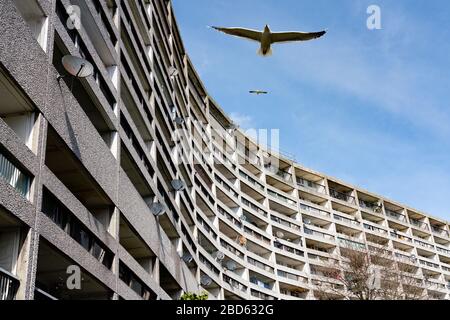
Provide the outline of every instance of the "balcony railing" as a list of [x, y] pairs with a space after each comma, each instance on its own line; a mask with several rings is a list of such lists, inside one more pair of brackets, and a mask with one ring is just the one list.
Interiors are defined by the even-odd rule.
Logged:
[[423, 247], [429, 249], [433, 250], [434, 248], [434, 246], [430, 244], [426, 243], [422, 241], [416, 240], [414, 240], [414, 243], [418, 244], [418, 245]]
[[321, 232], [317, 231], [304, 227], [304, 233], [310, 235], [321, 237], [328, 240], [334, 240], [334, 237], [328, 234]]
[[252, 235], [255, 238], [267, 244], [270, 244], [270, 242], [269, 238], [266, 237], [251, 229], [247, 227], [244, 227], [244, 231], [248, 234]]
[[438, 252], [444, 253], [445, 254], [449, 256], [450, 256], [450, 251], [449, 249], [445, 249], [437, 246], [436, 248]]
[[240, 170], [239, 173], [241, 176], [242, 177], [247, 181], [258, 188], [259, 189], [263, 191], [265, 189], [263, 185], [253, 178], [251, 177], [247, 174]]
[[248, 207], [252, 209], [265, 217], [269, 216], [268, 215], [267, 212], [266, 212], [262, 209], [248, 200], [242, 197], [242, 203]]
[[375, 232], [383, 234], [387, 234], [387, 231], [381, 228], [376, 227], [368, 224], [364, 223], [364, 228]]
[[304, 252], [300, 250], [293, 248], [289, 246], [285, 245], [278, 241], [275, 241], [274, 244], [275, 247], [281, 250], [286, 251], [295, 255], [301, 256], [302, 257], [304, 256]]
[[399, 233], [395, 231], [391, 231], [390, 234], [391, 236], [400, 240], [406, 241], [408, 242], [412, 242], [412, 239], [402, 234], [399, 234]]
[[269, 165], [265, 165], [266, 170], [282, 179], [284, 181], [288, 182], [292, 182], [292, 175], [288, 172], [276, 167], [277, 166]]
[[295, 281], [304, 283], [308, 283], [308, 279], [304, 277], [294, 274], [285, 271], [279, 270], [277, 272], [278, 276]]
[[407, 222], [406, 218], [407, 217], [403, 215], [394, 211], [387, 209], [385, 209], [386, 215], [391, 218], [395, 219], [402, 222]]
[[231, 287], [244, 292], [247, 290], [247, 287], [238, 281], [233, 279], [230, 277], [224, 274], [223, 275], [223, 281], [229, 284]]
[[324, 186], [312, 181], [302, 178], [297, 178], [297, 182], [298, 186], [306, 188], [314, 191], [320, 193], [325, 194], [325, 188]]
[[338, 240], [339, 244], [347, 248], [353, 248], [359, 250], [363, 250], [366, 248], [365, 244], [359, 242], [353, 241], [346, 239], [342, 238], [338, 238]]
[[271, 273], [274, 273], [274, 268], [268, 265], [258, 261], [250, 257], [247, 257], [247, 259], [248, 263], [261, 269]]
[[357, 220], [353, 219], [351, 219], [334, 214], [333, 216], [335, 220], [344, 222], [348, 224], [353, 224], [351, 225], [359, 226], [360, 224]]
[[431, 225], [431, 228], [433, 232], [434, 233], [441, 236], [448, 237], [448, 233], [445, 229], [435, 226]]
[[300, 209], [310, 213], [320, 215], [326, 217], [330, 217], [330, 213], [326, 211], [318, 209], [314, 207], [308, 206], [301, 203], [300, 204]]
[[439, 265], [435, 263], [433, 263], [423, 260], [419, 260], [420, 264], [425, 265], [429, 267], [436, 268], [434, 269], [439, 269]]
[[361, 208], [369, 210], [376, 213], [381, 213], [382, 211], [382, 207], [381, 203], [377, 202], [371, 202], [363, 200], [359, 200], [359, 204]]
[[261, 280], [256, 277], [250, 277], [250, 282], [262, 288], [269, 289], [270, 289], [270, 284]]
[[355, 197], [354, 197], [350, 195], [330, 188], [330, 196], [336, 199], [355, 205], [356, 203]]
[[239, 194], [231, 187], [222, 179], [217, 175], [215, 175], [215, 179], [221, 186], [235, 197], [238, 198], [239, 196]]
[[410, 220], [411, 225], [412, 225], [420, 229], [427, 231], [429, 230], [428, 225], [426, 223], [419, 220], [410, 218], [409, 220]]
[[271, 220], [280, 224], [287, 227], [294, 229], [294, 230], [299, 231], [301, 230], [301, 227], [295, 224], [278, 217], [271, 215]]
[[14, 300], [18, 289], [19, 287], [20, 281], [13, 275], [7, 271], [1, 268], [0, 269], [0, 300]]
[[256, 290], [251, 289], [251, 295], [254, 297], [264, 300], [275, 300], [275, 297], [268, 295], [264, 293], [260, 292]]
[[288, 198], [273, 191], [272, 190], [268, 190], [268, 194], [277, 199], [292, 206], [296, 206], [297, 205], [296, 202]]

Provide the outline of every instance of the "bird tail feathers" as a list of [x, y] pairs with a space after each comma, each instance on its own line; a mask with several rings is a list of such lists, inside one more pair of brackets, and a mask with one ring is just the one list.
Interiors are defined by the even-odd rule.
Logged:
[[257, 54], [258, 52], [258, 55], [265, 57], [271, 56], [273, 52], [272, 53], [272, 48], [268, 48], [270, 49], [265, 53], [264, 54], [261, 48], [259, 48]]

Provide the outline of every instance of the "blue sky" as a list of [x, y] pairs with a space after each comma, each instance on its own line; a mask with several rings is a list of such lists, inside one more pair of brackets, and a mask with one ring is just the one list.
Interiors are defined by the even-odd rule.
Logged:
[[[295, 155], [298, 162], [307, 167], [338, 178], [436, 216], [450, 220], [450, 91], [450, 3], [446, 0], [401, 0], [341, 1], [321, 0], [174, 0], [175, 13], [187, 51], [210, 94], [243, 128], [279, 128], [281, 149]], [[299, 30], [306, 31], [329, 30], [326, 36], [315, 41], [274, 45], [272, 57], [264, 58], [257, 55], [258, 44], [226, 35], [207, 28], [208, 25], [229, 27], [236, 26], [260, 29], [267, 23], [275, 31]], [[366, 26], [367, 6], [375, 4], [381, 8], [382, 29], [369, 31]], [[266, 96], [254, 96], [247, 94], [250, 89], [263, 89], [271, 92]]]

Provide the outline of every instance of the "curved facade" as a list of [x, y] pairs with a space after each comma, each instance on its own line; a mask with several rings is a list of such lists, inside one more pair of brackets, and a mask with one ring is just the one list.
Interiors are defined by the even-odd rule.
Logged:
[[[208, 291], [211, 299], [315, 299], [326, 284], [336, 285], [336, 281], [327, 277], [326, 267], [339, 258], [341, 248], [351, 245], [370, 249], [379, 245], [388, 246], [398, 258], [413, 266], [419, 284], [432, 298], [447, 299], [450, 293], [450, 230], [447, 222], [304, 167], [287, 158], [257, 145], [238, 129], [208, 94], [184, 50], [170, 1], [162, 0], [28, 0], [3, 0], [0, 4], [0, 200], [0, 299], [177, 299], [183, 291]], [[94, 75], [85, 79], [75, 79], [64, 75], [61, 58], [68, 54], [84, 57], [94, 65]]]

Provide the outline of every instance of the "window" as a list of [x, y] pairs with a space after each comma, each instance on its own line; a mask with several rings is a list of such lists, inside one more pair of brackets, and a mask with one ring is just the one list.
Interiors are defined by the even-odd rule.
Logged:
[[29, 197], [29, 193], [31, 182], [31, 177], [13, 164], [4, 153], [0, 149], [0, 177], [3, 179], [13, 187], [23, 196], [28, 199]]
[[48, 17], [44, 13], [42, 9], [36, 0], [29, 0], [25, 1], [21, 0], [14, 0], [13, 2], [30, 29], [34, 37], [45, 52], [47, 49], [48, 22]]

